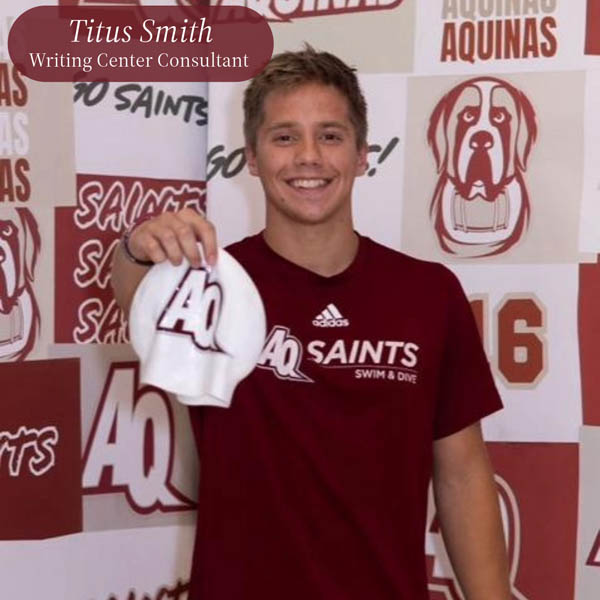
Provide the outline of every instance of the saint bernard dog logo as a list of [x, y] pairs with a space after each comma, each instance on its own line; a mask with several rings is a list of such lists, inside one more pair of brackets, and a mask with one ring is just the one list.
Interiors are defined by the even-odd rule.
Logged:
[[221, 314], [223, 299], [223, 292], [221, 286], [216, 282], [209, 282], [209, 272], [203, 268], [195, 268], [189, 267], [180, 281], [157, 322], [157, 330], [175, 333], [189, 336], [196, 347], [202, 350], [208, 350], [216, 352], [224, 352], [219, 346], [216, 339], [216, 332]]
[[34, 293], [33, 286], [36, 264], [41, 245], [38, 224], [30, 211], [24, 208], [4, 209], [0, 218], [0, 361], [12, 361], [23, 360], [31, 351], [38, 336], [40, 324], [40, 312]]
[[312, 324], [317, 327], [345, 327], [349, 326], [349, 320], [345, 318], [334, 304], [331, 303], [313, 319]]
[[527, 229], [530, 210], [529, 196], [523, 175], [537, 132], [536, 115], [533, 107], [525, 94], [506, 81], [491, 77], [477, 77], [463, 82], [453, 88], [438, 102], [431, 115], [427, 135], [436, 163], [439, 176], [431, 204], [430, 212], [440, 245], [445, 252], [465, 257], [491, 256], [505, 252], [519, 241]]

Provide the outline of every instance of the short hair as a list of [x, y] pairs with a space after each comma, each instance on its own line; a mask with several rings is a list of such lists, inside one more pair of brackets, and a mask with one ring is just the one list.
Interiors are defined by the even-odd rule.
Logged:
[[275, 55], [267, 64], [263, 71], [254, 77], [245, 90], [243, 103], [244, 115], [244, 134], [246, 142], [252, 149], [256, 150], [257, 132], [264, 119], [264, 100], [270, 92], [283, 89], [289, 90], [307, 83], [317, 83], [333, 86], [347, 99], [350, 111], [350, 119], [355, 129], [357, 148], [366, 147], [367, 131], [367, 106], [356, 75], [356, 70], [331, 53], [316, 50], [306, 43], [305, 48], [297, 52], [288, 51]]

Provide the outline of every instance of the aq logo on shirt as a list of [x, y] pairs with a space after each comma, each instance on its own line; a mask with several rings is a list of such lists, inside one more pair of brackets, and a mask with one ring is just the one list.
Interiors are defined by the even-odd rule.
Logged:
[[299, 339], [291, 334], [289, 328], [281, 326], [275, 326], [271, 331], [266, 341], [257, 365], [260, 368], [272, 370], [277, 378], [292, 381], [307, 382], [312, 383], [313, 381], [301, 372], [300, 368], [303, 352], [302, 345]]

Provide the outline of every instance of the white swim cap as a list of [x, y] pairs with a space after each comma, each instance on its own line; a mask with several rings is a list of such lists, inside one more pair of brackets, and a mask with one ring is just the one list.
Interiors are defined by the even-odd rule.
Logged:
[[211, 405], [228, 407], [236, 385], [254, 369], [263, 348], [266, 332], [266, 321], [263, 303], [253, 282], [241, 265], [225, 250], [219, 248], [217, 265], [209, 270], [203, 267], [195, 269], [184, 259], [181, 265], [175, 266], [166, 261], [152, 267], [137, 288], [130, 311], [129, 324], [131, 344], [141, 360], [141, 381], [174, 393], [182, 403], [194, 405]]

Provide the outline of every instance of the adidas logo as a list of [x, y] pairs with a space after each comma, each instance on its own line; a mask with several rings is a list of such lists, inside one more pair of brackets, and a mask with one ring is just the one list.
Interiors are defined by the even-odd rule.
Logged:
[[340, 312], [334, 304], [330, 303], [326, 308], [313, 319], [312, 324], [318, 327], [345, 327], [349, 326], [349, 320], [343, 317]]

